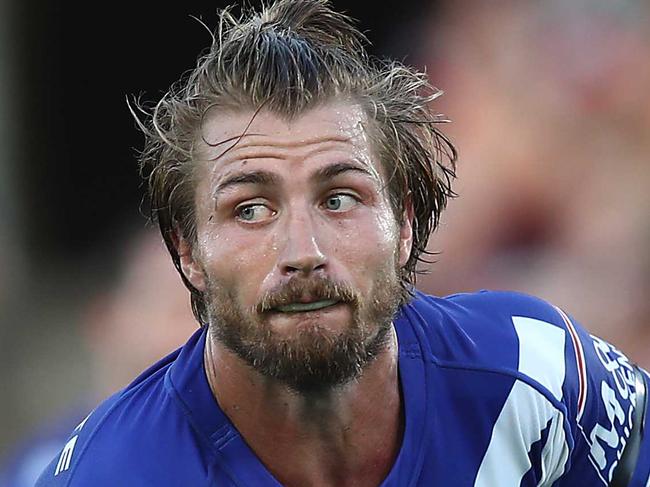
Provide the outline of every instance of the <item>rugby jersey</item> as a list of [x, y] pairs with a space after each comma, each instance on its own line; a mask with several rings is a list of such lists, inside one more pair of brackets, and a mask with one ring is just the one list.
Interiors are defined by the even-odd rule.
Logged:
[[[591, 335], [561, 310], [539, 299], [516, 293], [485, 291], [439, 298], [418, 293], [393, 319], [399, 345], [399, 371], [405, 419], [404, 434], [398, 456], [381, 487], [427, 486], [482, 487], [538, 486], [583, 487], [607, 486], [631, 432], [636, 396], [633, 368], [625, 356], [609, 344]], [[98, 406], [77, 426], [40, 478], [36, 487], [193, 486], [280, 486], [219, 407], [210, 390], [204, 370], [203, 357], [206, 329], [199, 329], [183, 347], [151, 367], [124, 390]], [[631, 487], [650, 487], [650, 435], [645, 434]]]

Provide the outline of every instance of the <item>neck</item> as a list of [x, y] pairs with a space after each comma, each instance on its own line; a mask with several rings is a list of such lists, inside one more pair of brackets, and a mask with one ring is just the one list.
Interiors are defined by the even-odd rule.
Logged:
[[397, 339], [392, 327], [386, 345], [359, 378], [336, 388], [300, 395], [283, 384], [260, 375], [208, 333], [205, 351], [205, 369], [211, 389], [220, 406], [261, 461], [283, 485], [326, 485], [348, 486], [378, 485], [389, 472], [400, 446], [403, 426], [397, 362]]

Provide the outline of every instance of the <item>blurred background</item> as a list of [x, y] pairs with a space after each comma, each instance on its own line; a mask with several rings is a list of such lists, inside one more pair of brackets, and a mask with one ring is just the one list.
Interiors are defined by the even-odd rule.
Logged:
[[[158, 9], [153, 2], [114, 2], [99, 6], [76, 1], [61, 2], [0, 0], [0, 259], [0, 466], [0, 486], [21, 487], [58, 447], [47, 443], [81, 420], [94, 403], [123, 386], [148, 365], [183, 342], [195, 328], [189, 309], [189, 302], [154, 230], [142, 215], [144, 192], [135, 165], [135, 153], [143, 144], [126, 107], [126, 96], [140, 96], [153, 103], [195, 60], [211, 39], [192, 15], [215, 27], [215, 11], [229, 2], [189, 0]], [[454, 121], [444, 128], [460, 150], [457, 193], [429, 247], [437, 254], [417, 287], [438, 295], [484, 288], [520, 290], [543, 297], [564, 308], [592, 332], [614, 343], [640, 364], [650, 368], [650, 4], [642, 0], [434, 0], [369, 3], [340, 0], [333, 3], [357, 19], [371, 41], [373, 54], [394, 57], [427, 70], [434, 85], [446, 91], [434, 108]]]

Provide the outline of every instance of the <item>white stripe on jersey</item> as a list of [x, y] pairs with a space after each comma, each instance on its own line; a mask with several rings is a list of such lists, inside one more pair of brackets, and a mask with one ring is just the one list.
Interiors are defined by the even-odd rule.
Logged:
[[565, 333], [563, 329], [546, 322], [526, 317], [513, 317], [512, 320], [519, 339], [519, 363], [518, 370], [523, 374], [537, 381], [552, 393], [559, 402], [563, 396], [562, 388], [565, 378]]
[[[549, 425], [549, 434], [542, 452], [541, 464], [542, 476], [539, 485], [550, 485], [562, 475], [568, 456], [568, 447], [566, 443], [562, 414], [539, 391], [517, 379], [493, 428], [491, 440], [478, 472], [475, 487], [492, 487], [496, 485], [518, 486], [531, 465], [528, 455], [531, 446], [541, 439], [542, 431]], [[542, 385], [558, 399], [562, 399], [562, 387], [565, 377], [565, 333], [563, 329], [542, 321], [524, 317], [513, 317], [512, 320], [519, 339], [519, 371]]]
[[564, 473], [565, 468], [569, 455], [569, 451], [566, 440], [563, 417], [559, 410], [556, 417], [551, 423], [546, 444], [544, 446], [541, 456], [541, 460], [542, 474], [538, 486], [551, 485]]
[[60, 473], [69, 469], [72, 455], [78, 436], [78, 434], [69, 440], [64, 447], [58, 461], [54, 475], [55, 476], [59, 475]]
[[94, 410], [93, 410], [77, 425], [73, 431], [74, 432], [76, 432], [81, 431], [81, 430], [85, 425], [88, 420], [91, 416], [93, 414]]

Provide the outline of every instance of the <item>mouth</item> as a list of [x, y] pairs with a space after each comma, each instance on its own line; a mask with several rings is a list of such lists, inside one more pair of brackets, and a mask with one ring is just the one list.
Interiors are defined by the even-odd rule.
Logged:
[[284, 305], [279, 306], [274, 310], [284, 313], [296, 313], [314, 311], [326, 308], [335, 305], [339, 303], [339, 301], [333, 300], [321, 300], [307, 303], [291, 303]]

